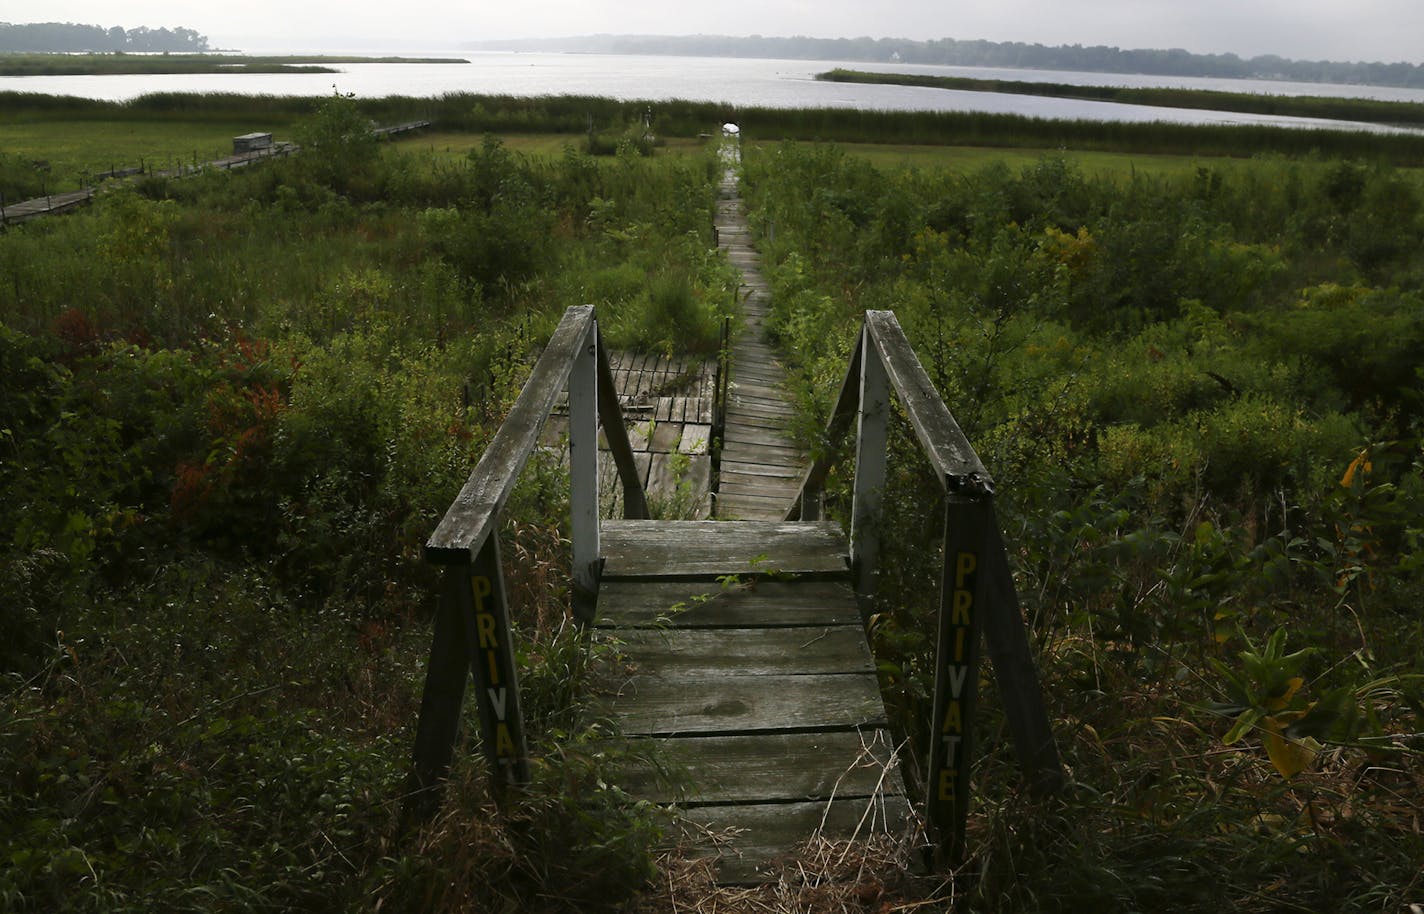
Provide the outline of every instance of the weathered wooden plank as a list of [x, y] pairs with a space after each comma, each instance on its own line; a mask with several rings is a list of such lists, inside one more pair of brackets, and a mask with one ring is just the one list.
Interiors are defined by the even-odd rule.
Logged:
[[784, 465], [778, 465], [769, 458], [764, 462], [753, 463], [732, 459], [724, 452], [722, 464], [722, 471], [724, 475], [737, 473], [749, 475], [775, 477], [797, 479], [800, 475], [800, 467], [798, 462], [789, 462]]
[[785, 402], [785, 393], [779, 386], [773, 386], [738, 380], [734, 373], [732, 384], [734, 395], [740, 398], [773, 402]]
[[605, 577], [600, 593], [597, 627], [720, 628], [823, 626], [859, 624], [860, 618], [852, 589], [843, 581], [816, 579], [781, 581], [753, 578], [745, 582], [724, 586], [715, 581], [681, 581], [609, 580]]
[[780, 389], [785, 377], [785, 370], [782, 364], [773, 357], [761, 363], [744, 364], [736, 367], [734, 377], [739, 381], [745, 381], [749, 383], [760, 383], [766, 386]]
[[729, 404], [730, 408], [727, 421], [752, 426], [781, 429], [787, 428], [796, 414], [794, 408], [787, 403], [773, 404]]
[[858, 624], [776, 628], [722, 629], [636, 629], [612, 632], [603, 629], [599, 640], [617, 645], [630, 673], [659, 676], [667, 679], [713, 677], [733, 671], [739, 676], [828, 674], [862, 672], [871, 668], [872, 660], [863, 628]]
[[883, 703], [874, 673], [815, 675], [768, 675], [749, 678], [724, 673], [710, 676], [669, 678], [634, 675], [608, 686], [610, 692], [593, 700], [600, 710], [617, 719], [624, 735], [740, 734], [813, 728], [835, 729], [874, 728], [886, 725]]
[[[806, 461], [804, 457], [794, 452], [781, 452], [764, 454], [756, 452], [762, 456], [751, 457], [743, 448], [726, 448], [723, 452], [723, 479], [744, 479], [749, 482], [774, 485], [784, 484], [794, 489]], [[744, 459], [755, 459], [756, 464], [744, 463]]]
[[603, 528], [604, 579], [616, 577], [651, 577], [761, 573], [775, 570], [786, 573], [818, 573], [843, 572], [848, 547], [839, 527], [829, 523], [809, 524], [765, 522], [726, 523], [713, 521], [662, 522], [656, 521], [606, 521]]
[[723, 884], [754, 884], [774, 879], [779, 867], [790, 860], [795, 850], [817, 833], [836, 841], [880, 834], [902, 835], [912, 828], [908, 803], [902, 797], [894, 795], [869, 799], [859, 798], [822, 802], [703, 806], [684, 810], [683, 817], [691, 834], [717, 838], [694, 847], [691, 854], [717, 857], [718, 881]]
[[691, 455], [704, 455], [709, 453], [712, 428], [710, 424], [699, 424], [689, 423], [682, 426], [681, 433], [676, 445], [676, 450], [680, 453]]
[[759, 472], [753, 473], [743, 470], [742, 466], [749, 465], [787, 469], [793, 472], [775, 474], [780, 477], [798, 479], [808, 460], [804, 453], [795, 448], [749, 445], [743, 442], [733, 442], [724, 446], [722, 453], [724, 463], [733, 465], [728, 469], [728, 474], [747, 473], [751, 475], [767, 475]]
[[716, 502], [716, 516], [724, 520], [739, 521], [757, 521], [779, 518], [785, 515], [789, 505], [795, 496], [795, 490], [789, 487], [784, 496], [778, 497], [733, 494], [719, 495]]
[[797, 491], [793, 480], [782, 478], [736, 475], [738, 476], [724, 476], [719, 482], [719, 496], [724, 497], [731, 495], [740, 495], [766, 497], [782, 499], [795, 495]]
[[746, 444], [756, 448], [765, 447], [798, 450], [783, 432], [778, 431], [736, 420], [729, 420], [726, 424], [724, 432], [724, 442]]
[[863, 797], [900, 792], [902, 779], [887, 730], [872, 730], [671, 738], [636, 738], [628, 741], [629, 755], [618, 764], [617, 784], [635, 796], [660, 804], [750, 803]]
[[673, 452], [682, 436], [683, 426], [681, 422], [664, 421], [655, 424], [651, 440], [650, 450], [665, 453]]
[[[650, 466], [647, 486], [647, 490], [650, 496], [665, 499], [671, 498], [677, 495], [681, 483], [686, 479], [691, 492], [692, 480], [688, 474], [692, 467], [691, 462], [681, 458], [674, 460], [672, 453], [650, 453]], [[710, 461], [706, 472], [710, 475]]]
[[650, 450], [650, 439], [656, 424], [651, 420], [627, 424], [626, 429], [631, 450], [635, 452], [646, 452]]

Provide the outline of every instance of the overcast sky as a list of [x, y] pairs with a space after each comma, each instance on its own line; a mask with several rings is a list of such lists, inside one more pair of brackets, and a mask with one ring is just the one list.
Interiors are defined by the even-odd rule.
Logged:
[[214, 46], [246, 50], [363, 48], [388, 50], [452, 48], [463, 42], [487, 39], [570, 36], [597, 33], [855, 36], [976, 39], [1154, 48], [1181, 47], [1194, 52], [1233, 52], [1246, 56], [1272, 54], [1301, 59], [1376, 60], [1424, 63], [1424, 0], [917, 0], [716, 0], [707, 3], [670, 0], [349, 0], [239, 0], [233, 3], [180, 3], [169, 0], [128, 0], [118, 3], [89, 0], [3, 0], [0, 22], [66, 21], [107, 26], [188, 27], [208, 36]]

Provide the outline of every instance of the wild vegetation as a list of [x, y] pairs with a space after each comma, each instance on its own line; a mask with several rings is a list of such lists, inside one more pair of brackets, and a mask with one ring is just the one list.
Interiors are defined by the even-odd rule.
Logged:
[[[997, 480], [1000, 512], [1071, 782], [1057, 801], [1028, 801], [992, 711], [981, 722], [980, 797], [959, 899], [966, 910], [1395, 910], [1418, 895], [1424, 847], [1416, 828], [1424, 728], [1424, 623], [1418, 610], [1424, 591], [1424, 399], [1416, 353], [1424, 346], [1424, 191], [1416, 176], [1358, 162], [1264, 159], [1225, 174], [1205, 164], [1191, 175], [1089, 177], [1053, 155], [1017, 170], [993, 164], [974, 172], [878, 169], [835, 148], [782, 145], [751, 154], [746, 172], [773, 293], [775, 331], [796, 362], [806, 414], [804, 441], [814, 449], [864, 309], [894, 309], [933, 378]], [[870, 627], [886, 695], [917, 758], [924, 759], [938, 562], [921, 544], [937, 539], [942, 518], [928, 466], [903, 435], [894, 448], [885, 535], [895, 542]]]
[[[1414, 167], [1424, 166], [1424, 135], [1296, 129], [1287, 127], [1053, 120], [976, 112], [902, 112], [847, 109], [778, 109], [683, 101], [630, 101], [580, 96], [505, 96], [453, 93], [431, 98], [394, 96], [352, 101], [369, 120], [385, 125], [415, 119], [431, 120], [440, 130], [467, 134], [566, 135], [576, 142], [593, 134], [604, 151], [614, 151], [621, 139], [639, 140], [647, 116], [652, 137], [697, 141], [726, 121], [737, 122], [747, 142], [794, 140], [958, 148], [1056, 150], [1186, 156], [1247, 158], [1268, 152], [1290, 157], [1319, 156]], [[124, 102], [0, 92], [0, 138], [16, 168], [42, 161], [50, 190], [73, 190], [91, 175], [119, 166], [135, 166], [143, 156], [150, 164], [174, 155], [185, 162], [201, 149], [220, 153], [232, 135], [258, 129], [280, 133], [312, 115], [322, 99], [299, 97], [255, 97], [229, 93], [155, 93]], [[161, 138], [171, 130], [175, 140], [164, 155]], [[212, 129], [204, 146], [197, 140], [205, 126]], [[45, 146], [63, 137], [58, 149]], [[0, 185], [9, 200], [16, 196]]]
[[568, 700], [586, 649], [566, 622], [565, 483], [555, 464], [530, 470], [503, 534], [519, 616], [527, 709], [539, 761], [527, 801], [497, 820], [473, 751], [462, 753], [448, 819], [402, 833], [400, 815], [434, 591], [418, 550], [496, 428], [536, 349], [568, 304], [595, 303], [611, 345], [682, 349], [713, 346], [731, 290], [711, 239], [714, 166], [711, 157], [648, 158], [629, 151], [599, 161], [574, 149], [536, 161], [491, 138], [458, 159], [373, 143], [352, 101], [335, 97], [296, 130], [304, 155], [249, 170], [178, 180], [152, 178], [100, 195], [88, 212], [12, 227], [0, 237], [0, 572], [0, 760], [7, 786], [0, 794], [0, 906], [8, 910], [298, 909], [500, 907], [632, 891], [649, 868], [651, 812], [619, 812], [617, 790], [605, 789]]
[[[1419, 178], [1376, 159], [1280, 158], [1090, 175], [1057, 156], [972, 170], [879, 168], [831, 146], [748, 145], [747, 182], [776, 289], [776, 329], [797, 361], [811, 444], [863, 308], [892, 307], [990, 468], [1072, 786], [1053, 802], [1024, 799], [987, 699], [969, 864], [917, 882], [890, 848], [859, 856], [821, 846], [778, 887], [715, 896], [703, 869], [654, 852], [665, 821], [618, 790], [600, 723], [580, 712], [576, 686], [591, 657], [567, 620], [566, 481], [552, 462], [527, 471], [502, 531], [534, 754], [534, 785], [497, 812], [475, 746], [461, 747], [444, 814], [426, 825], [400, 821], [434, 583], [418, 549], [498, 425], [533, 355], [566, 305], [594, 302], [613, 346], [712, 347], [731, 280], [709, 237], [719, 167], [712, 156], [636, 149], [645, 105], [573, 99], [310, 100], [156, 96], [125, 106], [26, 99], [0, 123], [284, 123], [308, 153], [247, 171], [140, 181], [100, 195], [90, 210], [0, 233], [0, 557], [0, 766], [0, 905], [7, 910], [625, 910], [916, 909], [933, 897], [967, 910], [1396, 910], [1418, 897], [1421, 597], [1421, 216]], [[891, 557], [871, 630], [889, 704], [912, 749], [923, 739], [935, 498], [910, 446], [896, 441]], [[443, 106], [459, 118], [443, 130], [562, 130], [569, 146], [535, 158], [491, 136], [457, 150], [370, 142], [367, 124], [424, 117]], [[729, 118], [721, 107], [672, 104], [653, 109], [657, 135], [697, 135]], [[857, 140], [894, 119], [782, 111], [792, 133], [831, 123]], [[591, 118], [616, 151], [596, 159], [582, 150]], [[933, 122], [907, 114], [900, 134]]]

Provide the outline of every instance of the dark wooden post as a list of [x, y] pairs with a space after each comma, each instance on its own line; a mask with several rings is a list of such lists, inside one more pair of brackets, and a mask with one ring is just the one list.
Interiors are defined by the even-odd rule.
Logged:
[[607, 351], [600, 334], [596, 332], [597, 356], [597, 399], [598, 417], [609, 445], [609, 451], [619, 475], [623, 487], [624, 519], [649, 519], [649, 512], [645, 494], [627, 435], [616, 388], [607, 358]]
[[1017, 759], [1033, 793], [1041, 797], [1056, 792], [1063, 784], [1064, 774], [1047, 714], [1040, 682], [1033, 659], [1006, 551], [995, 512], [990, 504], [986, 551], [988, 582], [992, 595], [991, 611], [982, 617], [985, 640]]
[[972, 727], [977, 695], [979, 641], [983, 617], [995, 609], [989, 603], [987, 548], [991, 506], [988, 498], [951, 495], [946, 498], [944, 549], [938, 626], [927, 801], [928, 816], [937, 831], [942, 859], [956, 864], [964, 854], [966, 821], [970, 798], [970, 772], [973, 758]]
[[882, 520], [883, 493], [886, 477], [890, 383], [885, 366], [877, 349], [868, 338], [869, 328], [862, 331], [859, 386], [857, 443], [850, 540], [852, 574], [857, 595], [864, 598], [873, 596], [876, 589], [880, 536], [878, 527]]
[[596, 321], [590, 321], [587, 331], [573, 359], [568, 381], [569, 472], [571, 488], [572, 607], [576, 619], [585, 624], [593, 620], [596, 609], [599, 576], [601, 571], [600, 552], [598, 455], [598, 401], [600, 390], [598, 366], [598, 334]]
[[444, 573], [415, 743], [414, 758], [406, 816], [412, 820], [426, 820], [439, 807], [440, 789], [447, 776], [456, 744], [467, 680], [473, 672], [482, 742], [499, 793], [507, 786], [527, 783], [529, 776], [528, 754], [497, 537], [491, 536], [473, 564], [448, 566]]
[[470, 669], [470, 657], [461, 606], [468, 581], [468, 566], [450, 566], [443, 574], [415, 741], [413, 766], [404, 813], [407, 819], [421, 821], [429, 818], [438, 809], [441, 787], [448, 774], [459, 725], [460, 713]]
[[505, 588], [500, 561], [497, 536], [491, 535], [468, 573], [467, 584], [464, 588], [466, 640], [469, 645], [485, 754], [496, 775], [496, 784], [513, 785], [528, 783], [529, 763], [518, 680], [514, 657]]

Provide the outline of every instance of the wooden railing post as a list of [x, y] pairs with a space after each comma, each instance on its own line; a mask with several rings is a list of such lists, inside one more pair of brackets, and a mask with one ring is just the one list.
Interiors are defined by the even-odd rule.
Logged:
[[529, 764], [517, 671], [515, 664], [506, 594], [497, 536], [490, 536], [460, 586], [466, 643], [470, 646], [471, 664], [477, 691], [476, 699], [485, 753], [496, 776], [496, 783], [508, 786], [528, 783]]
[[862, 327], [848, 364], [837, 399], [827, 422], [823, 444], [825, 451], [808, 469], [802, 480], [797, 498], [790, 507], [785, 519], [789, 521], [818, 521], [823, 519], [823, 499], [826, 480], [833, 464], [836, 451], [840, 447], [853, 419], [858, 419], [860, 404], [862, 364], [866, 335]]
[[628, 438], [620, 407], [616, 388], [600, 333], [597, 338], [598, 354], [597, 359], [598, 387], [597, 392], [598, 416], [608, 443], [608, 449], [623, 486], [624, 519], [649, 519], [646, 497]]
[[977, 694], [979, 642], [988, 600], [990, 574], [987, 550], [991, 510], [988, 496], [972, 497], [951, 494], [945, 498], [944, 542], [938, 618], [926, 807], [928, 816], [938, 834], [941, 857], [956, 865], [963, 856], [967, 815], [970, 799], [970, 773], [973, 757], [972, 726]]
[[474, 674], [484, 747], [499, 787], [528, 781], [529, 765], [498, 542], [500, 516], [563, 388], [569, 389], [570, 413], [574, 610], [581, 622], [593, 618], [601, 560], [599, 556], [597, 425], [602, 420], [623, 485], [629, 517], [646, 517], [646, 501], [608, 370], [592, 305], [568, 308], [507, 417], [425, 546], [426, 559], [445, 568], [417, 732], [407, 817], [425, 818], [438, 807], [440, 785], [448, 774], [464, 696], [465, 677]]
[[459, 727], [460, 713], [471, 666], [469, 646], [466, 640], [461, 592], [468, 580], [468, 566], [449, 566], [442, 573], [431, 648], [417, 725], [412, 770], [408, 785], [404, 814], [407, 819], [421, 821], [428, 819], [438, 808], [441, 788], [448, 774]]
[[570, 467], [573, 611], [578, 620], [585, 623], [592, 621], [596, 607], [598, 579], [600, 571], [598, 456], [598, 335], [596, 323], [591, 323], [586, 336], [574, 360], [568, 383]]
[[1064, 773], [1047, 714], [1042, 691], [999, 525], [991, 503], [986, 551], [988, 582], [992, 602], [982, 620], [986, 645], [1017, 759], [1033, 793], [1042, 796], [1056, 792], [1063, 785]]
[[850, 543], [852, 573], [857, 594], [865, 598], [874, 594], [880, 541], [878, 526], [882, 518], [883, 493], [886, 476], [886, 456], [889, 409], [889, 383], [884, 364], [866, 329], [860, 345], [861, 361], [857, 442]]

